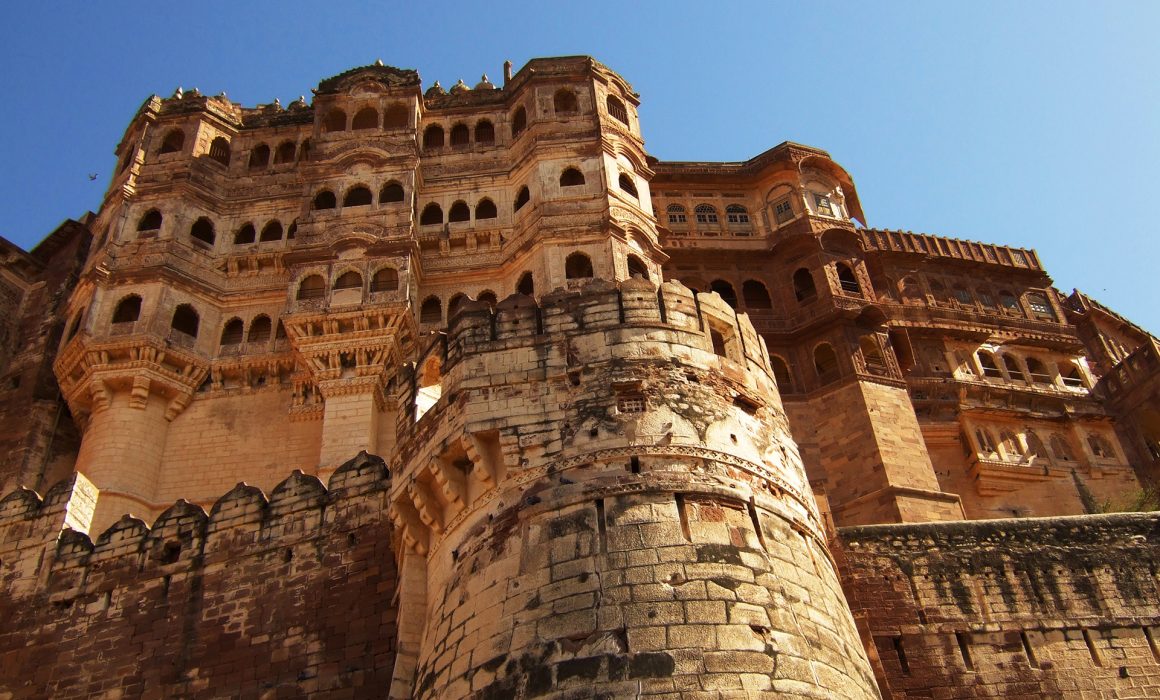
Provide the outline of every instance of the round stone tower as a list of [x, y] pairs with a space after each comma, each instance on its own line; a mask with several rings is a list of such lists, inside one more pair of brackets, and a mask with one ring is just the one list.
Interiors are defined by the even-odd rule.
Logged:
[[738, 317], [716, 294], [695, 294], [678, 283], [632, 279], [617, 284], [596, 280], [578, 292], [555, 292], [539, 300], [513, 295], [493, 309], [471, 302], [453, 319], [445, 342], [434, 342], [415, 374], [414, 396], [440, 397], [430, 408], [413, 410], [399, 427], [400, 451], [393, 467], [390, 506], [400, 564], [398, 657], [390, 696], [399, 698], [620, 697], [717, 691], [738, 695], [873, 698], [879, 695], [839, 582], [774, 383], [765, 348], [745, 316]]

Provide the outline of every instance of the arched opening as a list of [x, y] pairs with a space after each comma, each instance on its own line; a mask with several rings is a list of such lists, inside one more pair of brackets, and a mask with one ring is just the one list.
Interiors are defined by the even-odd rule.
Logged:
[[1010, 311], [1021, 312], [1021, 309], [1017, 297], [1011, 292], [1007, 290], [1001, 290], [999, 293], [999, 300], [1002, 308]]
[[566, 258], [565, 265], [565, 271], [566, 279], [581, 279], [593, 277], [593, 269], [591, 261], [589, 257], [583, 253], [578, 252], [574, 252]]
[[1086, 388], [1086, 384], [1080, 371], [1074, 364], [1065, 361], [1058, 364], [1063, 384], [1068, 387], [1073, 388]]
[[743, 283], [742, 294], [746, 308], [753, 310], [767, 310], [772, 309], [772, 302], [766, 286], [762, 282], [755, 280], [747, 280]]
[[684, 206], [677, 204], [669, 204], [666, 210], [669, 225], [683, 225], [687, 223], [687, 213]]
[[271, 154], [269, 146], [263, 143], [256, 146], [251, 150], [249, 162], [248, 166], [250, 170], [257, 170], [265, 168], [269, 165], [270, 156]]
[[570, 167], [564, 170], [560, 177], [559, 184], [563, 187], [577, 186], [585, 184], [585, 178], [582, 172], [575, 168]]
[[212, 140], [209, 151], [209, 157], [213, 160], [223, 165], [228, 166], [231, 159], [230, 142], [223, 137], [218, 136]]
[[516, 289], [517, 293], [528, 296], [534, 296], [535, 291], [533, 273], [529, 271], [522, 274], [517, 284]]
[[732, 308], [737, 308], [737, 298], [736, 293], [732, 285], [727, 281], [720, 279], [715, 279], [709, 285], [710, 291], [715, 292]]
[[861, 288], [852, 269], [847, 265], [843, 263], [837, 263], [836, 268], [840, 286], [842, 291], [848, 294], [861, 295]]
[[426, 149], [433, 149], [442, 148], [444, 144], [444, 131], [441, 125], [430, 125], [425, 131], [423, 139], [423, 147]]
[[79, 330], [84, 316], [84, 311], [78, 313], [71, 323], [65, 336], [65, 341], [66, 343], [74, 337], [75, 337]]
[[1018, 461], [1022, 459], [1023, 455], [1022, 447], [1016, 436], [1011, 432], [1007, 430], [1002, 430], [999, 435], [999, 446], [1001, 454], [1006, 461]]
[[953, 285], [952, 292], [955, 299], [961, 305], [973, 307], [974, 305], [974, 299], [969, 289], [965, 285], [958, 283]]
[[478, 296], [478, 301], [487, 303], [490, 307], [494, 308], [497, 303], [497, 297], [495, 293], [488, 290], [481, 292]]
[[254, 243], [256, 239], [256, 231], [254, 226], [250, 223], [246, 223], [234, 234], [234, 245], [241, 245]]
[[742, 225], [750, 223], [750, 217], [745, 207], [737, 204], [730, 204], [725, 208], [727, 223], [734, 225]]
[[787, 362], [779, 356], [775, 355], [771, 355], [770, 360], [777, 386], [781, 393], [794, 393], [794, 386]]
[[817, 296], [816, 287], [812, 275], [808, 269], [803, 267], [795, 271], [792, 278], [796, 301], [803, 303], [813, 301]]
[[433, 296], [428, 298], [421, 304], [420, 315], [420, 322], [427, 324], [442, 324], [442, 305], [439, 298]]
[[460, 200], [453, 203], [448, 212], [448, 221], [453, 223], [460, 222], [466, 222], [470, 221], [470, 210], [468, 206], [464, 201]]
[[1027, 453], [1028, 457], [1037, 457], [1044, 460], [1050, 460], [1050, 456], [1045, 445], [1039, 436], [1034, 431], [1028, 430], [1024, 435], [1027, 445]]
[[1094, 457], [1102, 459], [1111, 459], [1115, 456], [1109, 443], [1102, 437], [1095, 434], [1090, 434], [1087, 439], [1089, 447]]
[[184, 147], [185, 135], [181, 129], [173, 129], [166, 134], [159, 150], [159, 154], [173, 153], [182, 151]]
[[460, 123], [453, 126], [450, 133], [450, 145], [453, 147], [465, 147], [470, 145], [470, 132], [468, 127], [464, 124]]
[[326, 116], [323, 126], [323, 131], [326, 133], [345, 131], [347, 118], [345, 112], [340, 109], [332, 109]]
[[142, 303], [142, 299], [139, 295], [131, 294], [121, 299], [115, 308], [112, 318], [112, 323], [133, 323], [139, 319]]
[[353, 118], [351, 126], [352, 130], [360, 130], [377, 129], [379, 124], [378, 111], [371, 107], [365, 107], [357, 112]]
[[721, 332], [714, 328], [710, 327], [709, 332], [714, 354], [721, 357], [727, 357], [727, 347], [724, 335]]
[[380, 203], [404, 202], [404, 191], [402, 185], [396, 181], [390, 181], [384, 185], [380, 191], [379, 198]]
[[384, 267], [375, 272], [372, 278], [370, 289], [371, 292], [381, 292], [396, 291], [399, 286], [399, 276], [397, 271], [391, 267]]
[[945, 287], [942, 282], [937, 279], [933, 279], [929, 281], [929, 289], [931, 295], [937, 303], [945, 303], [950, 300]]
[[514, 203], [514, 211], [518, 211], [530, 201], [530, 193], [528, 187], [524, 186], [519, 191]]
[[294, 162], [296, 150], [296, 144], [292, 141], [283, 141], [277, 148], [274, 155], [274, 164], [288, 164]]
[[567, 115], [576, 113], [578, 110], [578, 101], [575, 93], [570, 90], [565, 88], [558, 89], [553, 97], [553, 106], [555, 114], [560, 115]]
[[1027, 357], [1025, 361], [1032, 382], [1042, 384], [1052, 384], [1052, 378], [1043, 362], [1037, 358], [1033, 357]]
[[638, 199], [639, 197], [637, 189], [632, 177], [625, 173], [621, 173], [618, 178], [618, 185], [621, 190]]
[[220, 340], [220, 346], [238, 345], [242, 342], [244, 335], [244, 328], [243, 321], [239, 318], [233, 318], [224, 325]]
[[983, 307], [988, 308], [995, 308], [995, 302], [990, 292], [986, 288], [978, 287], [975, 291], [975, 295]]
[[420, 225], [435, 225], [443, 223], [443, 212], [441, 207], [435, 203], [429, 203], [423, 210], [420, 217]]
[[1014, 381], [1027, 381], [1017, 361], [1013, 356], [1007, 355], [1000, 355], [1000, 358], [1005, 368], [1010, 379]]
[[513, 113], [512, 120], [512, 133], [513, 139], [522, 133], [527, 127], [527, 117], [526, 110], [522, 105]]
[[280, 222], [276, 220], [272, 220], [263, 227], [259, 240], [262, 242], [270, 242], [281, 241], [283, 234], [283, 228]]
[[819, 380], [823, 384], [828, 383], [838, 378], [839, 374], [839, 369], [838, 360], [835, 352], [831, 346], [827, 343], [822, 343], [815, 348], [813, 355], [815, 370]]
[[627, 256], [627, 269], [630, 278], [637, 277], [646, 280], [650, 279], [648, 268], [644, 261], [634, 253]]
[[606, 99], [606, 107], [609, 115], [626, 126], [629, 126], [629, 117], [624, 103], [617, 97], [613, 95], [608, 95]]
[[199, 241], [209, 246], [213, 245], [216, 238], [213, 224], [207, 217], [201, 217], [195, 221], [191, 228], [190, 233], [192, 239]]
[[1044, 294], [1034, 293], [1026, 296], [1027, 304], [1034, 318], [1042, 320], [1053, 321], [1058, 320], [1052, 306]]
[[272, 326], [271, 319], [265, 315], [259, 315], [251, 322], [247, 337], [247, 342], [252, 343], [265, 343], [270, 339]]
[[291, 240], [295, 238], [298, 225], [296, 220], [291, 223], [286, 232], [286, 236], [287, 240]]
[[706, 204], [697, 204], [694, 211], [697, 224], [717, 224], [719, 221], [717, 210], [712, 205]]
[[995, 361], [994, 357], [991, 353], [984, 351], [978, 351], [976, 355], [985, 377], [1000, 379], [1003, 377], [1002, 373]]
[[982, 428], [977, 428], [975, 434], [976, 441], [979, 452], [985, 456], [993, 457], [997, 455], [997, 449], [995, 440], [991, 433], [987, 430]]
[[186, 304], [177, 305], [171, 320], [171, 329], [179, 332], [191, 337], [196, 338], [198, 334], [200, 320], [199, 315], [192, 305]]
[[320, 275], [309, 275], [301, 281], [298, 287], [296, 298], [299, 300], [306, 300], [319, 299], [325, 297], [326, 284], [324, 278]]
[[879, 345], [877, 341], [874, 337], [868, 335], [859, 338], [859, 347], [867, 372], [876, 375], [888, 375], [888, 369]]
[[304, 162], [309, 160], [311, 146], [310, 139], [306, 139], [300, 144], [298, 156], [298, 160]]
[[902, 302], [906, 304], [921, 304], [925, 303], [924, 295], [921, 287], [915, 278], [907, 277], [901, 280], [900, 285], [900, 294]]
[[362, 186], [356, 186], [347, 191], [344, 197], [343, 204], [344, 207], [366, 206], [372, 204], [373, 200], [373, 196], [369, 188]]
[[355, 289], [361, 289], [363, 281], [362, 276], [357, 272], [352, 270], [345, 272], [336, 279], [334, 286], [334, 290]]
[[383, 128], [404, 128], [409, 126], [409, 112], [406, 105], [399, 103], [392, 103], [386, 110], [384, 115], [383, 124]]
[[277, 325], [275, 331], [275, 341], [287, 338], [287, 335], [285, 327], [282, 321], [280, 320]]
[[323, 190], [316, 195], [313, 201], [313, 208], [316, 210], [326, 210], [336, 208], [337, 204], [337, 200], [335, 194], [328, 190]]
[[437, 356], [432, 355], [428, 357], [418, 372], [418, 387], [415, 399], [416, 420], [419, 419], [437, 403], [441, 396], [441, 364]]
[[448, 305], [448, 318], [451, 319], [460, 311], [463, 305], [468, 299], [466, 295], [461, 293], [457, 293], [450, 298]]
[[1074, 461], [1074, 454], [1068, 441], [1061, 434], [1055, 433], [1050, 438], [1051, 451], [1055, 459], [1059, 461], [1070, 462]]
[[162, 224], [163, 218], [160, 212], [155, 209], [151, 209], [143, 215], [139, 221], [137, 228], [137, 232], [148, 231], [156, 231], [160, 229]]
[[482, 198], [477, 205], [475, 215], [477, 220], [497, 218], [498, 214], [497, 208], [494, 202], [487, 198]]
[[495, 132], [494, 125], [488, 120], [482, 120], [475, 125], [475, 142], [481, 144], [494, 144], [495, 140]]

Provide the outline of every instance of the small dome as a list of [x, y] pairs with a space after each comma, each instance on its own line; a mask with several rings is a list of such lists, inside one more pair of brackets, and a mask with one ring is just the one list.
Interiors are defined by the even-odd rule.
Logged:
[[461, 78], [456, 83], [450, 90], [450, 94], [459, 94], [465, 92], [470, 91], [470, 89]]
[[426, 91], [425, 96], [429, 98], [437, 96], [445, 95], [446, 91], [442, 87], [439, 81], [435, 81], [431, 88]]
[[289, 105], [289, 109], [293, 110], [297, 110], [304, 109], [308, 106], [303, 96], [300, 95], [296, 100]]
[[475, 86], [474, 90], [492, 90], [496, 89], [495, 85], [490, 82], [486, 74], [483, 74], [479, 83]]

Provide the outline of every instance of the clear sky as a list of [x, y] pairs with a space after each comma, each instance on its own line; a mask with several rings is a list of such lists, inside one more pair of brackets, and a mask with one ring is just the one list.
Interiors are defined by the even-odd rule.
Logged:
[[519, 68], [531, 57], [588, 53], [617, 71], [642, 95], [641, 119], [648, 151], [668, 160], [743, 160], [787, 139], [826, 149], [853, 174], [870, 225], [1035, 248], [1060, 289], [1080, 288], [1153, 332], [1160, 329], [1160, 296], [1148, 280], [1157, 280], [1157, 167], [1160, 162], [1160, 2], [755, 2], [531, 2], [467, 3], [411, 2], [44, 2], [12, 3], [0, 28], [0, 151], [3, 155], [0, 234], [28, 248], [69, 217], [97, 208], [115, 164], [113, 150], [137, 107], [152, 93], [168, 96], [179, 85], [253, 105], [279, 98], [285, 105], [326, 77], [375, 61], [418, 70], [425, 83], [476, 82], [484, 71], [499, 84], [505, 58]]

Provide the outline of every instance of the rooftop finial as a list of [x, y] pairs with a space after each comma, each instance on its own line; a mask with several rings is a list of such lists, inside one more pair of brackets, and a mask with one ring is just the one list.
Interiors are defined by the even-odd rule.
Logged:
[[512, 76], [512, 70], [513, 64], [509, 59], [504, 62], [504, 69], [503, 73], [504, 79], [504, 84], [510, 81]]
[[384, 66], [384, 62], [380, 59], [376, 59], [374, 65], [380, 67]]
[[180, 99], [184, 96], [183, 88], [179, 85], [174, 92], [172, 96], [173, 98]]

